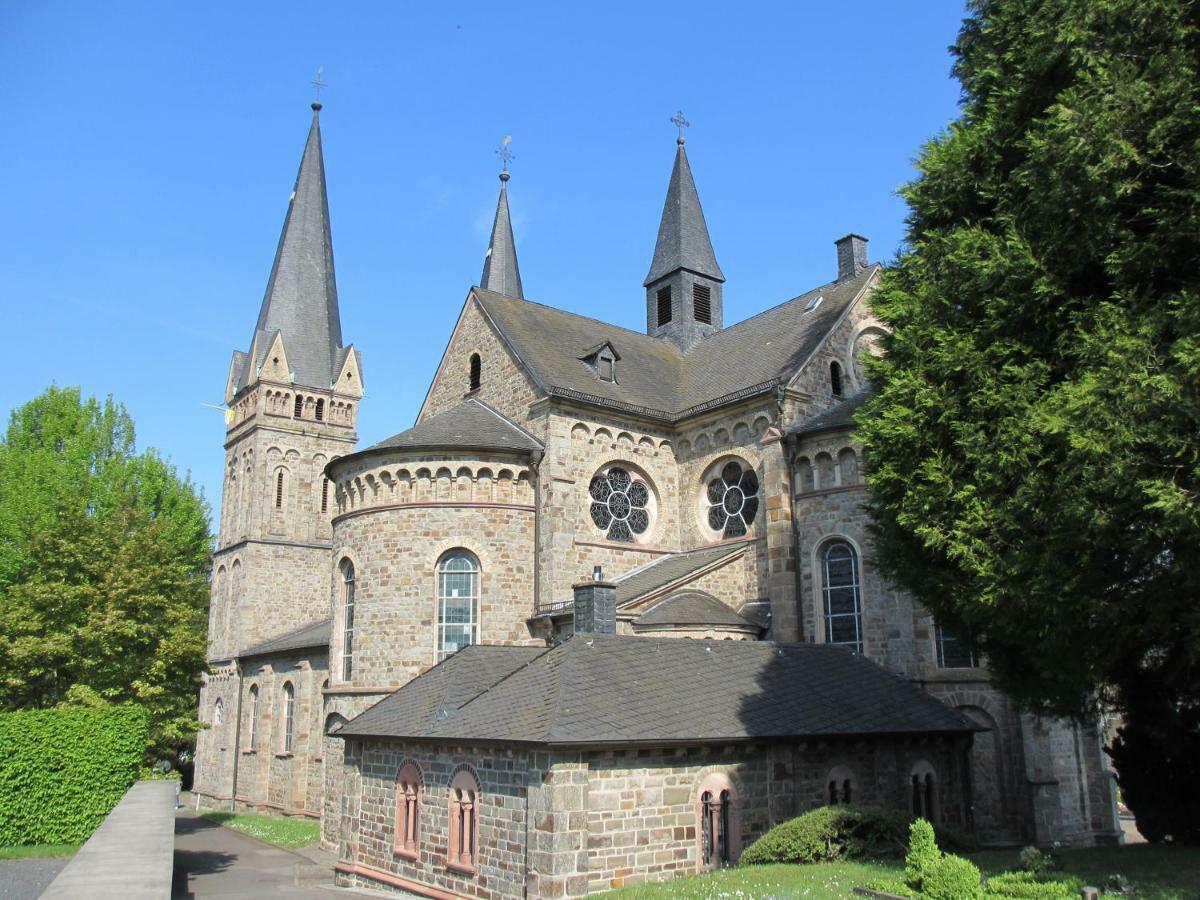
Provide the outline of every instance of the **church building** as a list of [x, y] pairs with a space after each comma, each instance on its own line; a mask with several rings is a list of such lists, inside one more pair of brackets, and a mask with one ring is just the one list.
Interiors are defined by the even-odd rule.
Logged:
[[413, 427], [358, 450], [357, 415], [364, 393], [361, 355], [341, 332], [317, 102], [258, 321], [229, 366], [223, 495], [210, 610], [208, 669], [201, 695], [195, 790], [203, 807], [265, 810], [320, 819], [323, 844], [336, 850], [339, 883], [439, 897], [572, 897], [736, 863], [740, 850], [772, 826], [822, 804], [852, 803], [900, 810], [975, 834], [985, 844], [1115, 843], [1120, 837], [1112, 782], [1096, 728], [1029, 715], [991, 685], [984, 661], [876, 570], [868, 529], [862, 453], [853, 419], [869, 389], [861, 364], [886, 330], [870, 309], [881, 271], [856, 233], [836, 239], [827, 280], [736, 324], [723, 319], [724, 274], [716, 260], [682, 136], [678, 139], [658, 233], [645, 282], [644, 334], [526, 298], [510, 218], [505, 170], [479, 285], [470, 288]]

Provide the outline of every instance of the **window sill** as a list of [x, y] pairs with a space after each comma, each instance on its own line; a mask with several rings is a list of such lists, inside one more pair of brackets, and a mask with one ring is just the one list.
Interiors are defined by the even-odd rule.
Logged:
[[252, 748], [244, 748], [239, 752], [243, 755], [256, 755], [257, 751]]
[[448, 860], [445, 867], [450, 871], [462, 874], [473, 876], [476, 874], [476, 868], [472, 865], [457, 862]]
[[417, 861], [419, 857], [419, 852], [416, 847], [410, 848], [400, 846], [393, 848], [393, 854], [397, 857], [413, 861]]
[[287, 751], [275, 753], [275, 757], [278, 759], [289, 759], [294, 757], [294, 753]]

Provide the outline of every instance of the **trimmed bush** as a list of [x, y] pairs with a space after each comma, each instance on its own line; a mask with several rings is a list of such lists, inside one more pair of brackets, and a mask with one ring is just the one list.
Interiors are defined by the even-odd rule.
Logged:
[[818, 808], [773, 828], [744, 850], [740, 859], [742, 864], [793, 863], [814, 863], [871, 855], [896, 854], [903, 848], [904, 819], [877, 810], [866, 810], [850, 806], [827, 806]]
[[925, 900], [976, 900], [983, 897], [983, 890], [980, 869], [967, 859], [951, 854], [943, 854], [923, 876], [920, 896]]
[[143, 709], [134, 705], [102, 708], [72, 708], [0, 713], [0, 846], [79, 843], [86, 840], [125, 793], [139, 773], [147, 745], [148, 717]]
[[919, 890], [922, 886], [924, 878], [942, 856], [938, 847], [932, 825], [924, 818], [919, 818], [910, 825], [908, 849], [905, 856], [905, 882], [913, 888]]
[[1044, 874], [1031, 871], [1022, 872], [1007, 872], [991, 876], [987, 879], [985, 896], [990, 900], [1004, 898], [1021, 898], [1021, 900], [1058, 900], [1058, 898], [1077, 898], [1084, 883], [1076, 876]]

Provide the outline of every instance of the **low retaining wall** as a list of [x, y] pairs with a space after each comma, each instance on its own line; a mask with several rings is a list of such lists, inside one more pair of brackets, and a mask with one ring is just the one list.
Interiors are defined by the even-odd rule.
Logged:
[[42, 900], [165, 900], [171, 896], [174, 849], [174, 816], [176, 785], [172, 780], [152, 780], [136, 782], [41, 896]]

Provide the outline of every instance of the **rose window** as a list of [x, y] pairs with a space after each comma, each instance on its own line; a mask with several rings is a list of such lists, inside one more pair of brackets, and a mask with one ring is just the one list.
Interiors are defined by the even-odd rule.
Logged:
[[610, 540], [632, 542], [635, 535], [640, 535], [647, 531], [650, 523], [650, 514], [647, 508], [650, 502], [650, 493], [645, 483], [632, 477], [627, 470], [615, 466], [593, 477], [589, 487], [591, 519], [597, 527], [603, 531]]
[[707, 486], [707, 499], [709, 506], [707, 517], [709, 527], [727, 538], [745, 535], [756, 515], [759, 504], [758, 494], [759, 486], [758, 479], [754, 471], [731, 461], [723, 466], [718, 475], [710, 480]]

